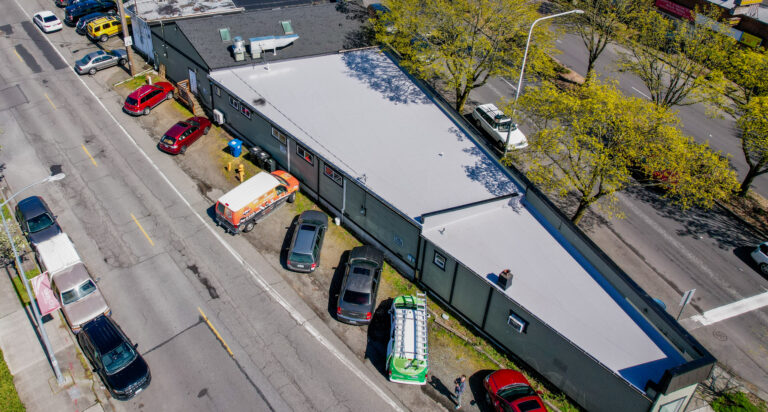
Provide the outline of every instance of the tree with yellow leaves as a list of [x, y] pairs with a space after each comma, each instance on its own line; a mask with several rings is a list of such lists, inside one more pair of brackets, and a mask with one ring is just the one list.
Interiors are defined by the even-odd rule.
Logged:
[[[534, 3], [521, 0], [390, 0], [383, 3], [390, 11], [379, 14], [373, 21], [377, 40], [390, 45], [401, 57], [400, 65], [417, 77], [428, 80], [439, 79], [454, 96], [454, 107], [461, 113], [471, 91], [484, 85], [490, 77], [503, 76], [517, 77], [529, 29], [533, 21], [540, 16], [536, 11]], [[535, 46], [529, 52], [529, 66], [525, 69], [533, 72], [554, 74], [552, 61], [545, 54], [551, 47], [553, 36], [544, 24], [534, 28]]]
[[[631, 185], [640, 184], [660, 185], [666, 189], [665, 194], [673, 203], [685, 208], [695, 205], [705, 207], [711, 206], [715, 200], [726, 198], [738, 184], [728, 161], [705, 145], [698, 144], [680, 132], [677, 118], [666, 109], [645, 100], [625, 96], [612, 84], [603, 84], [594, 79], [577, 90], [564, 92], [546, 84], [535, 91], [529, 91], [519, 101], [520, 107], [537, 127], [526, 149], [510, 152], [507, 159], [522, 168], [531, 181], [548, 191], [564, 196], [575, 191], [579, 200], [571, 220], [577, 225], [590, 206], [597, 203], [602, 206], [615, 206], [615, 194]], [[650, 177], [657, 175], [657, 179], [650, 179], [645, 183], [634, 180], [631, 175], [638, 170]], [[614, 210], [603, 207], [609, 214]]]

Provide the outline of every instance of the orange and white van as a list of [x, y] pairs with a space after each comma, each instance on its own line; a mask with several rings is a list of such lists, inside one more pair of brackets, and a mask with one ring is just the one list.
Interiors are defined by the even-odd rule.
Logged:
[[219, 198], [215, 205], [216, 223], [234, 234], [251, 231], [258, 221], [273, 211], [279, 206], [286, 202], [292, 203], [299, 188], [299, 181], [286, 171], [278, 170], [272, 173], [262, 172], [250, 178]]

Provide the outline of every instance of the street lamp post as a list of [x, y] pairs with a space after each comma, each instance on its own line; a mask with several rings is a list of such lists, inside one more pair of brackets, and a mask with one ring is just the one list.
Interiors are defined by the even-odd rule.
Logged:
[[3, 225], [14, 255], [16, 264], [20, 272], [20, 276], [30, 299], [30, 304], [46, 351], [49, 356], [59, 387], [64, 383], [60, 369], [46, 332], [43, 326], [39, 309], [32, 301], [32, 293], [27, 279], [23, 270], [21, 260], [17, 251], [3, 213], [2, 208], [17, 195], [34, 186], [40, 184], [63, 179], [66, 176], [62, 173], [58, 173], [31, 184], [23, 188], [12, 195], [7, 199], [3, 196], [3, 202], [0, 206], [0, 215]]
[[[584, 13], [584, 10], [576, 9], [565, 12], [559, 13], [553, 15], [545, 16], [535, 20], [530, 27], [525, 50], [521, 67], [520, 75], [513, 105], [513, 116], [516, 109], [516, 105], [522, 86], [525, 66], [533, 29], [536, 24], [541, 21], [566, 15], [575, 13], [580, 14]], [[504, 151], [505, 156], [508, 149], [509, 140], [511, 136], [512, 126], [508, 131]]]

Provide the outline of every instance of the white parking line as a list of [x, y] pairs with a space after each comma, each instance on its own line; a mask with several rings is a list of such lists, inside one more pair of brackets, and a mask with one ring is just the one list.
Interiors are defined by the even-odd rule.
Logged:
[[501, 77], [500, 77], [502, 81], [503, 81], [508, 85], [514, 90], [517, 91], [517, 87], [505, 79], [507, 78]]
[[[395, 401], [391, 398], [359, 368], [355, 365], [345, 356], [313, 326], [289, 303], [259, 275], [258, 271], [245, 261], [242, 256], [229, 245], [220, 235], [191, 205], [176, 187], [142, 149], [135, 140], [117, 120], [97, 96], [79, 76], [72, 69], [72, 72], [124, 134], [174, 192], [198, 219], [213, 235], [219, 242], [246, 270], [267, 293], [288, 312], [290, 316], [329, 351], [367, 386], [372, 390], [396, 411], [404, 412]], [[46, 39], [63, 61], [68, 62], [58, 49], [53, 44], [47, 36]], [[17, 0], [14, 1], [27, 18], [31, 20], [30, 16]]]
[[651, 100], [651, 97], [647, 95], [641, 91], [634, 87], [631, 87], [634, 91], [646, 98], [650, 100]]
[[692, 316], [690, 320], [697, 322], [704, 326], [710, 325], [742, 314], [768, 306], [768, 292], [764, 293], [747, 298], [716, 308], [707, 311], [699, 315]]

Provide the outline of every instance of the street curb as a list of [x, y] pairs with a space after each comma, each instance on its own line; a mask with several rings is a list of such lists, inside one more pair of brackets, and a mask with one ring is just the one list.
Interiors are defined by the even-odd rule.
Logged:
[[745, 226], [753, 232], [758, 235], [763, 239], [768, 240], [768, 234], [755, 226], [741, 217], [719, 201], [715, 201], [715, 204], [721, 209], [726, 212], [731, 216], [739, 221]]

